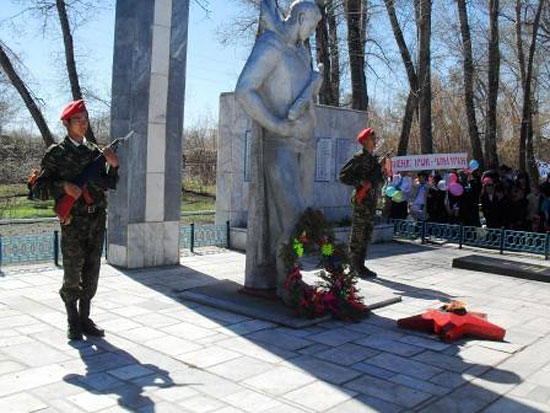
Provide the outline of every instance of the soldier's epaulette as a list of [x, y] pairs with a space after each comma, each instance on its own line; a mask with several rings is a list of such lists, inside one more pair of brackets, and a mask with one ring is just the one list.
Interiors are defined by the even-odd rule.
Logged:
[[59, 151], [63, 151], [64, 149], [63, 143], [64, 141], [50, 145], [47, 149], [45, 153], [50, 155], [54, 155], [55, 153]]

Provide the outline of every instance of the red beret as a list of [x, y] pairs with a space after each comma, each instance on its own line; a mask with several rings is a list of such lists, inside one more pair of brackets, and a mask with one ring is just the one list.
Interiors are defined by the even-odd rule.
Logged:
[[66, 105], [63, 109], [60, 118], [61, 120], [65, 120], [69, 119], [74, 115], [82, 112], [86, 112], [86, 108], [85, 103], [83, 99], [79, 99], [72, 102]]
[[359, 132], [358, 136], [357, 137], [357, 142], [362, 145], [363, 145], [364, 141], [370, 137], [374, 132], [374, 129], [372, 128], [366, 128]]

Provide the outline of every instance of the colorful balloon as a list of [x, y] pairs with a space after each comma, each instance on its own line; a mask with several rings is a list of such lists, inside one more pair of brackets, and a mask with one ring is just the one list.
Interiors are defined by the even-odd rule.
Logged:
[[457, 197], [462, 195], [464, 192], [464, 188], [461, 184], [454, 182], [456, 183], [451, 183], [449, 186], [449, 190], [452, 195]]
[[404, 196], [402, 191], [401, 190], [397, 190], [394, 194], [392, 198], [393, 201], [397, 203], [400, 203], [404, 201]]
[[443, 179], [438, 182], [437, 186], [440, 191], [445, 191], [447, 190], [447, 186], [445, 180], [444, 181]]
[[394, 196], [397, 190], [394, 186], [389, 186], [386, 188], [385, 195], [391, 198]]
[[451, 184], [454, 184], [458, 182], [458, 178], [456, 173], [451, 173], [449, 179]]
[[479, 168], [479, 162], [475, 160], [471, 160], [469, 163], [469, 166], [472, 171], [473, 171]]

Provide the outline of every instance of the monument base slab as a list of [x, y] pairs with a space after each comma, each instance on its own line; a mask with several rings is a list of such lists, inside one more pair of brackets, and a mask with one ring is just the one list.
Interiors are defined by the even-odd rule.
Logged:
[[524, 279], [546, 282], [550, 282], [550, 268], [546, 265], [540, 265], [523, 262], [477, 255], [470, 255], [465, 257], [455, 258], [452, 265], [455, 268], [484, 272]]
[[[297, 329], [306, 328], [331, 319], [330, 315], [325, 316], [312, 319], [298, 318], [291, 308], [285, 306], [281, 301], [269, 300], [242, 293], [242, 285], [230, 280], [223, 280], [206, 286], [193, 288], [181, 291], [177, 297], [183, 300], [188, 300], [220, 309], [255, 318], [275, 323], [287, 327]], [[401, 297], [391, 294], [372, 296], [366, 294], [365, 299], [370, 310], [393, 304], [401, 301]]]

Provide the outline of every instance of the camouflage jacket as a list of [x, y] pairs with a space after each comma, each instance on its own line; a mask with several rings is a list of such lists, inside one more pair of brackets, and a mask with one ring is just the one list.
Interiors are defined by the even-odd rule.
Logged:
[[383, 181], [382, 169], [377, 157], [364, 148], [362, 151], [355, 154], [342, 168], [339, 175], [339, 179], [343, 184], [354, 186], [356, 190], [352, 199], [355, 200], [355, 193], [359, 188], [362, 181], [365, 180], [369, 181], [372, 187], [368, 194], [367, 198], [374, 200], [376, 197], [377, 192]]
[[[98, 146], [89, 141], [76, 147], [67, 136], [63, 141], [48, 148], [42, 160], [40, 175], [32, 189], [37, 199], [46, 200], [50, 198], [56, 199], [64, 194], [62, 187], [64, 181], [73, 182], [91, 162], [101, 154]], [[106, 163], [98, 176], [88, 183], [88, 188], [96, 206], [100, 208], [106, 208], [107, 204], [105, 193], [106, 189], [115, 189], [118, 179], [118, 168], [112, 168]], [[87, 208], [82, 196], [75, 203], [72, 211], [77, 214], [86, 212]]]

